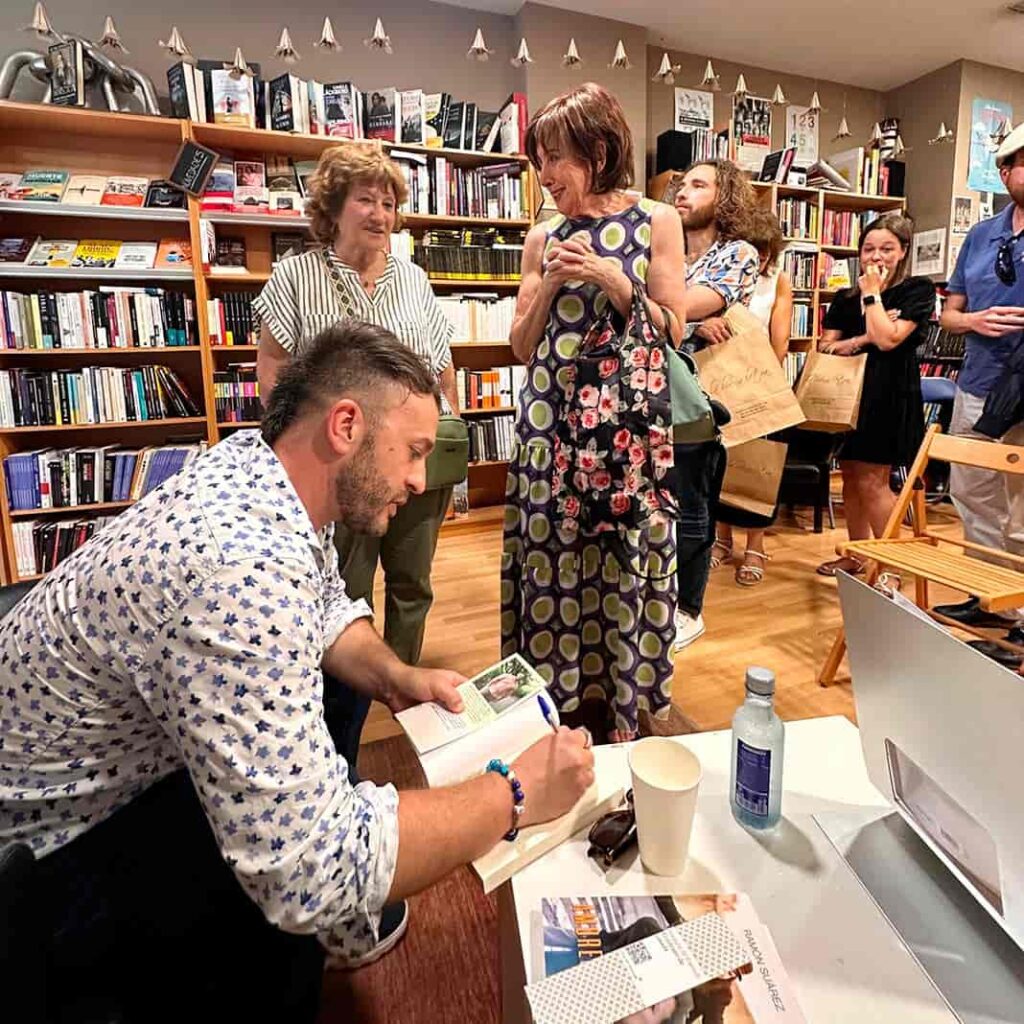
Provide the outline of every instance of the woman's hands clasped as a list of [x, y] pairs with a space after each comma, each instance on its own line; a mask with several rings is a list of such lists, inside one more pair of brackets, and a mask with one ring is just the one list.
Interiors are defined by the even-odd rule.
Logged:
[[607, 294], [612, 294], [621, 287], [623, 281], [629, 282], [616, 259], [598, 256], [594, 251], [587, 236], [581, 233], [553, 245], [548, 251], [544, 273], [544, 279], [559, 287], [571, 281], [580, 281], [595, 285]]

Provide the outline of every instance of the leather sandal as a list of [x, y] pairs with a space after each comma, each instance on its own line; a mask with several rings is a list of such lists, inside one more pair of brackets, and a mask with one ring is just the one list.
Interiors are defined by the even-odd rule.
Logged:
[[[710, 569], [717, 569], [726, 561], [731, 561], [733, 556], [733, 551], [731, 546], [716, 538], [710, 550], [710, 556], [709, 563]], [[724, 552], [724, 555], [720, 555], [719, 552]]]
[[751, 549], [747, 549], [744, 554], [744, 558], [751, 556], [761, 560], [762, 565], [749, 565], [745, 563], [738, 566], [735, 572], [735, 581], [738, 585], [748, 587], [756, 586], [764, 580], [765, 574], [764, 565], [770, 558], [768, 554]]
[[828, 577], [834, 577], [839, 570], [845, 571], [852, 575], [862, 575], [865, 570], [864, 563], [852, 556], [846, 556], [821, 563], [816, 570], [817, 574]]

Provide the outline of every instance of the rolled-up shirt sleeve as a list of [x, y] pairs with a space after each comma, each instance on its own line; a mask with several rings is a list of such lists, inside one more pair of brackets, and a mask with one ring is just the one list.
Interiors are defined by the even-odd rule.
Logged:
[[315, 933], [330, 953], [351, 957], [371, 948], [376, 942], [381, 912], [393, 880], [398, 848], [398, 794], [392, 786], [350, 785], [347, 764], [337, 752], [324, 718], [320, 661], [327, 641], [324, 591], [308, 565], [249, 559], [222, 566], [201, 582], [162, 627], [148, 654], [152, 671], [140, 691], [157, 719], [179, 748], [226, 862], [269, 921], [288, 933]]

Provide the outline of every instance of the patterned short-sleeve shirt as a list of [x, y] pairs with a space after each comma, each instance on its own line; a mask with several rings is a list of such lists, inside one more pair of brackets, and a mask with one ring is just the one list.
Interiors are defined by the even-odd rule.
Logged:
[[[737, 303], [748, 305], [757, 283], [759, 268], [759, 259], [757, 251], [750, 243], [740, 240], [716, 240], [702, 256], [692, 262], [687, 261], [686, 281], [687, 287], [700, 285], [710, 288], [720, 295], [723, 300], [723, 312]], [[685, 336], [690, 337], [700, 322], [696, 321], [686, 324]]]
[[346, 956], [372, 947], [394, 872], [398, 847], [397, 794], [391, 786], [352, 785], [324, 721], [321, 658], [338, 636], [370, 608], [346, 596], [329, 527], [318, 535], [275, 452], [252, 430], [222, 442], [116, 519], [33, 589], [0, 624], [0, 842], [22, 840], [42, 857], [71, 841], [175, 769], [186, 766], [225, 859], [268, 919], [286, 931], [316, 933], [329, 950]]

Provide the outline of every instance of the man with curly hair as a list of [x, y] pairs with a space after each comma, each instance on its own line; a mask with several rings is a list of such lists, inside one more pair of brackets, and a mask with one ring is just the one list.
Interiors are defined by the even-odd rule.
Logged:
[[[732, 304], [748, 304], [758, 281], [759, 259], [756, 249], [747, 241], [752, 213], [756, 205], [755, 194], [744, 173], [730, 160], [711, 160], [694, 163], [685, 173], [673, 199], [685, 232], [687, 324], [684, 335], [688, 348], [697, 349], [724, 341], [730, 335], [722, 315]], [[705, 630], [702, 609], [709, 572], [716, 558], [711, 506], [717, 498], [725, 463], [720, 444], [676, 445], [676, 462], [681, 471], [683, 517], [677, 527], [678, 603], [675, 619], [676, 634], [672, 653], [677, 653], [701, 636]]]

